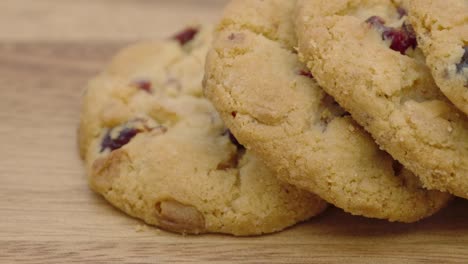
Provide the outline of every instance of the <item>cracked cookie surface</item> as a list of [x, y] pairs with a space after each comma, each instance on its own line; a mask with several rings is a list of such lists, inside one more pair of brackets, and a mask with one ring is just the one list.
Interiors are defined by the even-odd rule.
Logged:
[[419, 44], [426, 57], [427, 65], [431, 68], [434, 79], [445, 95], [461, 110], [468, 115], [468, 1], [464, 0], [413, 0], [407, 2], [409, 20], [414, 27], [418, 36]]
[[[406, 50], [396, 50], [392, 47], [394, 41], [405, 41], [414, 37], [414, 32], [404, 10], [403, 1], [363, 0], [331, 0], [326, 2], [315, 0], [299, 0], [296, 11], [296, 29], [299, 41], [299, 54], [321, 86], [352, 114], [353, 118], [370, 132], [380, 146], [418, 176], [426, 188], [450, 192], [458, 196], [468, 198], [468, 118], [452, 105], [440, 91], [434, 81], [428, 68], [425, 64], [425, 59], [418, 45], [406, 45]], [[384, 31], [389, 29], [407, 36], [387, 36], [382, 33], [382, 27]]]
[[267, 167], [241, 145], [226, 128], [210, 102], [202, 97], [201, 83], [205, 58], [210, 40], [211, 30], [191, 28], [175, 36], [172, 40], [137, 44], [120, 52], [104, 72], [90, 82], [85, 94], [79, 133], [81, 155], [86, 160], [90, 187], [115, 206], [130, 215], [169, 231], [194, 234], [213, 232], [237, 235], [256, 235], [278, 231], [319, 214], [327, 207], [327, 203], [315, 195], [279, 181]]
[[208, 54], [204, 82], [204, 92], [220, 113], [227, 126], [241, 143], [277, 172], [281, 179], [317, 194], [329, 202], [353, 214], [393, 221], [412, 222], [431, 215], [446, 205], [450, 195], [436, 191], [424, 190], [416, 177], [379, 148], [368, 134], [329, 96], [323, 92], [305, 66], [300, 63], [294, 48], [297, 43], [293, 25], [293, 12], [295, 1], [277, 0], [262, 1], [258, 0], [234, 0], [228, 6], [218, 27], [213, 47]]

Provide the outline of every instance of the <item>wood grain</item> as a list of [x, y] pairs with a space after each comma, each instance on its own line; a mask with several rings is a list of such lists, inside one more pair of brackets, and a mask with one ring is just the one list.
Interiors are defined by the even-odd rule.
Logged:
[[[215, 19], [222, 1], [70, 1], [66, 0], [16, 1], [3, 1], [0, 6], [0, 127], [0, 263], [107, 263], [111, 262], [144, 263], [178, 262], [183, 263], [340, 263], [466, 263], [468, 259], [468, 201], [458, 199], [448, 208], [430, 219], [407, 225], [350, 216], [335, 208], [328, 210], [324, 215], [281, 233], [262, 237], [243, 238], [215, 235], [184, 237], [149, 227], [137, 232], [143, 224], [114, 209], [87, 188], [84, 171], [76, 150], [76, 131], [79, 112], [81, 89], [89, 78], [96, 74], [116, 51], [129, 43], [144, 37], [150, 27], [138, 27], [141, 21], [138, 14], [150, 14], [154, 17], [164, 17], [164, 23], [156, 19], [151, 28], [153, 36], [166, 35], [166, 31], [181, 27], [185, 19], [168, 14], [163, 7], [186, 14], [198, 11], [206, 19]], [[108, 9], [125, 13], [129, 10], [135, 20], [129, 19], [120, 34], [109, 32], [107, 26], [90, 24], [78, 20], [89, 16], [100, 21], [109, 21], [113, 15]], [[76, 29], [77, 34], [68, 31], [70, 24]], [[68, 9], [75, 11], [63, 14]]]
[[39, 0], [35, 1], [27, 0], [1, 0], [0, 5], [0, 32], [3, 39], [26, 41], [35, 41], [42, 40], [46, 41], [83, 40], [131, 40], [159, 38], [171, 34], [186, 24], [215, 22], [220, 14], [219, 11], [228, 0], [95, 0]]

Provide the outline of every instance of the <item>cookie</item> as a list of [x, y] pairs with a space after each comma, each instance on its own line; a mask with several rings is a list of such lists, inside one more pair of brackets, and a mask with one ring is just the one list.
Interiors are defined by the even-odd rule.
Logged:
[[468, 1], [464, 0], [413, 0], [408, 2], [408, 18], [417, 33], [419, 46], [425, 55], [427, 64], [432, 71], [432, 74], [437, 84], [445, 95], [460, 109], [466, 114], [468, 114]]
[[279, 181], [265, 165], [241, 145], [225, 127], [212, 105], [202, 95], [201, 85], [204, 61], [210, 39], [210, 31], [190, 29], [180, 34], [174, 40], [137, 44], [120, 52], [106, 70], [90, 83], [85, 96], [80, 129], [80, 146], [88, 168], [90, 187], [128, 215], [141, 219], [147, 223], [174, 232], [195, 234], [212, 232], [244, 236], [275, 232], [310, 218], [322, 212], [328, 204], [315, 195]]
[[418, 45], [416, 36], [406, 16], [406, 10], [393, 1], [375, 0], [330, 0], [325, 2], [317, 0], [299, 0], [297, 8], [296, 29], [298, 34], [300, 55], [320, 85], [343, 107], [350, 112], [355, 120], [370, 132], [380, 146], [418, 176], [426, 188], [449, 192], [458, 196], [468, 198], [468, 119], [447, 100], [435, 83], [428, 68], [425, 64], [425, 59]]
[[367, 132], [362, 128], [329, 96], [323, 92], [305, 66], [300, 63], [294, 47], [297, 43], [293, 25], [293, 12], [295, 1], [272, 0], [266, 1], [254, 0], [234, 0], [228, 6], [218, 27], [213, 47], [208, 54], [205, 71], [204, 86], [205, 95], [211, 100], [226, 124], [241, 144], [261, 158], [267, 166], [273, 168], [282, 180], [317, 194], [327, 201], [353, 214], [393, 221], [412, 222], [431, 215], [446, 205], [450, 195], [436, 191], [425, 191], [416, 177], [378, 147]]

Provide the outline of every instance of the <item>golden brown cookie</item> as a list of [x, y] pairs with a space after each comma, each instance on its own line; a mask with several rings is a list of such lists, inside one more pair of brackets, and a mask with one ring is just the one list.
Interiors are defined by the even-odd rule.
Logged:
[[208, 29], [199, 31], [192, 29], [179, 34], [176, 40], [171, 40], [137, 44], [120, 52], [105, 71], [90, 82], [85, 95], [80, 127], [81, 149], [87, 163], [90, 187], [127, 214], [164, 229], [181, 233], [224, 233], [242, 236], [275, 232], [310, 218], [322, 212], [328, 204], [317, 196], [279, 181], [265, 165], [239, 143], [226, 128], [211, 104], [201, 96], [202, 92], [201, 83], [203, 75], [203, 67], [211, 33]]
[[377, 146], [369, 134], [362, 128], [329, 96], [323, 92], [305, 66], [300, 63], [294, 48], [296, 42], [293, 25], [293, 12], [295, 1], [275, 0], [264, 1], [256, 0], [235, 0], [230, 3], [218, 27], [214, 45], [208, 54], [204, 84], [205, 94], [213, 103], [228, 127], [240, 142], [265, 162], [267, 166], [277, 171], [280, 178], [292, 184], [315, 193], [331, 203], [353, 214], [393, 221], [412, 222], [431, 215], [444, 206], [451, 196], [446, 194], [423, 189], [417, 177], [403, 167]]
[[434, 79], [445, 95], [461, 110], [468, 115], [468, 1], [464, 0], [413, 0], [408, 2], [408, 17], [417, 34], [419, 46], [426, 56], [426, 61], [432, 72]]
[[458, 196], [468, 198], [468, 118], [449, 102], [436, 85], [426, 64], [425, 59], [418, 45], [415, 32], [407, 19], [406, 11], [394, 1], [374, 0], [330, 0], [325, 2], [317, 0], [299, 0], [297, 8], [297, 30], [299, 42], [299, 52], [319, 84], [342, 106], [351, 113], [354, 119], [370, 132], [380, 146], [418, 176], [426, 188], [449, 192]]

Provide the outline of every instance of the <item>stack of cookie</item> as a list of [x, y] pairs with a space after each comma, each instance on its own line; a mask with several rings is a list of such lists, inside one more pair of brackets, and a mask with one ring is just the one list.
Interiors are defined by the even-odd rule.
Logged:
[[130, 215], [170, 231], [195, 234], [211, 232], [239, 235], [256, 235], [278, 231], [319, 214], [330, 204], [356, 215], [402, 222], [413, 222], [432, 215], [448, 204], [453, 194], [468, 199], [468, 6], [464, 0], [449, 0], [450, 12], [445, 8], [447, 0], [418, 1], [362, 0], [232, 0], [214, 32], [208, 28], [189, 28], [167, 41], [142, 43], [122, 51], [103, 73], [90, 82], [85, 97], [79, 133], [81, 153], [87, 164], [90, 186], [114, 205]]

